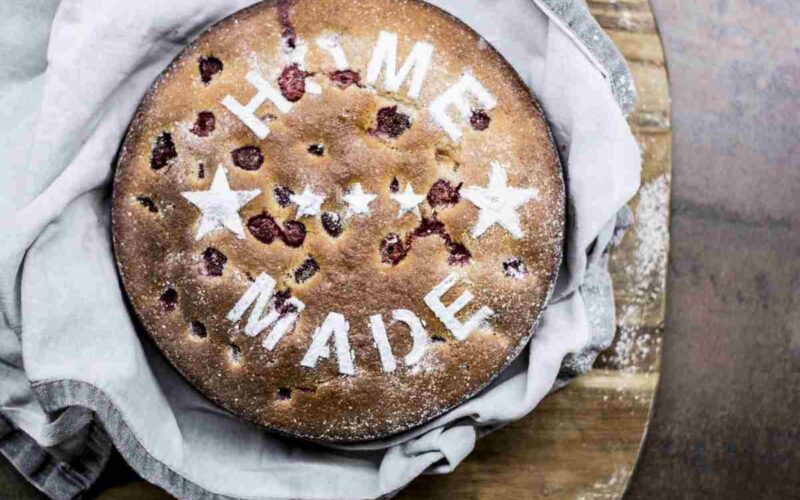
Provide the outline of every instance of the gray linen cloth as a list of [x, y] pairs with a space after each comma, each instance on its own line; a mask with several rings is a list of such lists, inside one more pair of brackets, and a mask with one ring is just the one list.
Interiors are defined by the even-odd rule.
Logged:
[[[209, 402], [184, 381], [138, 331], [121, 291], [110, 244], [109, 219], [110, 182], [115, 156], [129, 120], [147, 87], [182, 47], [213, 22], [251, 3], [246, 0], [139, 0], [135, 2], [96, 0], [31, 1], [5, 0], [0, 7], [0, 108], [4, 113], [0, 135], [3, 180], [0, 189], [0, 451], [42, 491], [54, 498], [73, 498], [90, 486], [102, 469], [113, 444], [143, 477], [181, 498], [373, 498], [392, 494], [423, 472], [448, 473], [472, 450], [478, 436], [529, 413], [555, 385], [565, 356], [572, 360], [567, 377], [586, 369], [596, 351], [609, 342], [613, 324], [613, 307], [603, 253], [614, 232], [616, 214], [639, 188], [640, 153], [623, 116], [634, 101], [633, 85], [622, 58], [579, 1], [567, 0], [438, 0], [433, 2], [470, 24], [507, 58], [540, 99], [561, 150], [568, 186], [568, 234], [565, 259], [553, 298], [527, 349], [486, 391], [426, 425], [390, 439], [357, 445], [327, 448], [273, 435], [234, 417]], [[587, 313], [598, 308], [606, 312], [595, 318]]]

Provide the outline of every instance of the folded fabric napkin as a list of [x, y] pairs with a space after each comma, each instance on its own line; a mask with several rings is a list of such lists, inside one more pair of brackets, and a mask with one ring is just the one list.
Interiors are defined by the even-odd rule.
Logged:
[[[635, 99], [625, 62], [579, 0], [437, 0], [432, 2], [465, 21], [506, 57], [538, 97], [550, 123], [564, 161], [568, 196], [568, 233], [565, 258], [554, 295], [528, 348], [487, 390], [432, 422], [412, 431], [380, 441], [328, 448], [274, 435], [234, 417], [206, 400], [175, 372], [136, 327], [120, 286], [110, 243], [110, 182], [120, 141], [145, 90], [179, 50], [212, 23], [253, 2], [247, 0], [110, 2], [103, 0], [70, 0], [32, 3], [24, 0], [6, 0], [2, 6], [0, 100], [7, 124], [0, 133], [4, 180], [0, 187], [0, 450], [39, 488], [53, 498], [73, 498], [90, 486], [102, 469], [113, 444], [143, 477], [181, 498], [371, 498], [392, 494], [423, 472], [450, 472], [472, 449], [478, 436], [529, 413], [554, 386], [565, 356], [570, 355], [568, 375], [585, 370], [613, 333], [613, 303], [603, 255], [615, 227], [616, 214], [639, 188], [639, 150], [623, 116]], [[592, 317], [586, 310], [605, 311]]]

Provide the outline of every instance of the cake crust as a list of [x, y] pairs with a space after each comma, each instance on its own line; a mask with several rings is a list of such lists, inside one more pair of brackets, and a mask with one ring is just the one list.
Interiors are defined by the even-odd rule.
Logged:
[[[504, 59], [480, 36], [445, 12], [417, 0], [301, 0], [258, 3], [212, 26], [176, 58], [148, 91], [127, 132], [114, 181], [112, 228], [115, 254], [124, 287], [143, 326], [172, 364], [205, 395], [238, 416], [279, 432], [317, 441], [350, 442], [384, 437], [425, 423], [479, 392], [520, 353], [540, 318], [553, 287], [561, 260], [564, 232], [564, 186], [561, 168], [547, 123], [529, 91]], [[385, 65], [372, 83], [368, 74], [383, 32], [397, 35], [397, 74], [419, 45], [432, 47], [429, 65], [415, 96], [413, 64], [396, 90]], [[435, 102], [466, 75], [474, 78], [496, 103], [471, 96], [469, 115], [446, 109], [450, 122], [435, 118]], [[248, 125], [223, 102], [230, 97], [245, 107], [257, 92], [247, 75], [256, 73], [285, 99], [266, 100], [252, 113], [269, 131], [263, 139], [258, 123]], [[274, 309], [276, 320], [259, 330], [251, 312], [259, 303], [244, 299], [268, 280], [274, 282], [264, 314]], [[456, 329], [433, 299], [447, 307], [466, 291], [472, 299], [455, 315], [462, 326], [486, 309], [492, 313], [468, 328]], [[236, 196], [223, 197], [239, 217], [220, 217], [219, 207], [203, 210], [211, 192], [223, 192], [223, 181]], [[346, 67], [322, 45], [334, 40], [346, 57]], [[268, 337], [282, 318], [288, 326], [270, 348]], [[381, 318], [390, 355], [376, 330], [374, 316]], [[435, 293], [450, 276], [454, 285], [445, 293]], [[346, 328], [347, 350], [336, 332]], [[330, 341], [314, 341], [331, 329]], [[455, 138], [445, 125], [457, 125]]]

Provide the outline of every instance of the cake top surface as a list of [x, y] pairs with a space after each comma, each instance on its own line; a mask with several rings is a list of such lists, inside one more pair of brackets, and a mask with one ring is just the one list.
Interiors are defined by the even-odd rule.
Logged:
[[174, 366], [200, 391], [235, 414], [276, 431], [314, 440], [348, 442], [384, 437], [424, 423], [480, 391], [519, 353], [532, 333], [552, 289], [561, 257], [564, 226], [564, 188], [560, 165], [545, 119], [526, 87], [502, 57], [478, 35], [450, 15], [423, 2], [402, 0], [298, 0], [259, 3], [216, 24], [184, 50], [150, 88], [131, 124], [119, 160], [113, 194], [113, 240], [124, 287], [144, 327]]

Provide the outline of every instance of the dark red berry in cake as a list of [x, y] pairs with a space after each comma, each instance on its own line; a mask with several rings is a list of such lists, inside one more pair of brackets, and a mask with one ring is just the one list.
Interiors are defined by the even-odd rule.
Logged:
[[276, 186], [273, 190], [274, 195], [276, 200], [281, 207], [287, 207], [291, 202], [291, 196], [295, 194], [292, 190], [287, 187], [283, 186]]
[[254, 171], [259, 169], [265, 160], [259, 148], [254, 146], [246, 146], [237, 149], [231, 152], [232, 160], [235, 166], [247, 171]]
[[382, 262], [393, 265], [396, 265], [405, 258], [408, 252], [409, 248], [398, 235], [394, 233], [390, 233], [381, 241], [379, 249]]
[[135, 199], [144, 207], [153, 213], [158, 213], [158, 207], [150, 197], [144, 196], [139, 196]]
[[460, 190], [463, 183], [460, 183], [455, 186], [449, 181], [445, 179], [438, 179], [430, 189], [427, 198], [428, 203], [433, 207], [444, 205], [449, 205], [458, 203], [460, 200]]
[[517, 257], [513, 257], [503, 262], [503, 267], [505, 276], [510, 277], [517, 278], [521, 278], [528, 274], [527, 266]]
[[191, 130], [192, 133], [201, 137], [206, 137], [214, 131], [215, 127], [215, 115], [209, 111], [203, 111], [198, 114], [196, 120]]
[[158, 170], [172, 164], [178, 156], [171, 134], [168, 132], [162, 132], [157, 138], [152, 149], [150, 163], [152, 169]]
[[291, 389], [287, 388], [279, 388], [278, 391], [277, 395], [279, 400], [287, 400], [291, 398]]
[[385, 136], [392, 138], [397, 138], [411, 126], [411, 121], [409, 116], [403, 113], [397, 111], [397, 106], [383, 107], [378, 111], [376, 125], [374, 131], [375, 134]]
[[175, 310], [177, 304], [178, 298], [178, 293], [174, 288], [170, 287], [165, 290], [162, 294], [159, 300], [163, 308], [166, 312], [170, 312]]
[[223, 70], [223, 64], [221, 60], [213, 56], [207, 57], [199, 57], [199, 71], [201, 76], [201, 80], [205, 85], [209, 84], [214, 76]]
[[472, 256], [468, 249], [461, 243], [452, 242], [448, 246], [449, 255], [448, 259], [448, 263], [452, 265], [466, 265], [470, 260]]
[[335, 238], [341, 235], [344, 229], [341, 216], [339, 214], [332, 212], [324, 212], [321, 216], [322, 225], [326, 232], [331, 236]]
[[256, 239], [265, 244], [270, 244], [281, 237], [282, 233], [281, 229], [273, 217], [265, 212], [252, 217], [247, 221], [247, 227]]
[[390, 183], [390, 192], [395, 193], [399, 192], [400, 187], [398, 179], [395, 176]]
[[234, 344], [229, 344], [229, 354], [231, 361], [235, 364], [240, 364], [242, 360], [242, 355], [241, 348]]
[[444, 224], [434, 217], [423, 217], [420, 222], [420, 223], [408, 237], [409, 244], [413, 243], [414, 240], [418, 238], [425, 237], [436, 234], [440, 236], [449, 242], [450, 238], [446, 231]]
[[470, 124], [472, 128], [478, 131], [482, 131], [488, 128], [491, 121], [491, 119], [487, 113], [482, 109], [473, 109], [470, 119]]
[[438, 334], [433, 334], [431, 337], [432, 342], [437, 343], [442, 343], [446, 342], [446, 339], [442, 336]]
[[277, 5], [277, 10], [278, 20], [283, 29], [281, 35], [288, 47], [292, 49], [296, 48], [296, 35], [295, 30], [290, 18], [290, 9], [295, 0], [278, 0]]
[[205, 168], [203, 163], [200, 163], [198, 166], [198, 178], [200, 179], [204, 179], [205, 177]]
[[203, 258], [205, 266], [205, 271], [208, 276], [221, 276], [225, 265], [228, 259], [222, 252], [212, 247], [208, 247], [203, 253]]
[[352, 85], [360, 85], [360, 74], [356, 71], [346, 69], [348, 70], [337, 70], [329, 73], [329, 77], [334, 84], [338, 87], [344, 89]]
[[287, 288], [287, 289], [282, 290], [275, 293], [274, 301], [273, 306], [278, 313], [282, 316], [290, 313], [297, 312], [297, 307], [293, 304], [288, 301], [291, 297], [291, 290]]
[[320, 269], [319, 265], [313, 257], [309, 257], [295, 270], [294, 275], [295, 281], [298, 283], [302, 283], [306, 281], [315, 275]]
[[306, 226], [301, 222], [293, 220], [285, 221], [282, 235], [282, 239], [285, 244], [290, 247], [296, 248], [302, 245], [306, 236]]
[[207, 337], [207, 328], [202, 322], [198, 321], [193, 321], [191, 324], [191, 331], [192, 335], [198, 338], [203, 338]]
[[282, 73], [278, 79], [278, 85], [283, 96], [288, 102], [295, 102], [300, 100], [305, 94], [305, 79], [308, 74], [300, 68], [296, 63], [289, 66], [285, 67]]
[[323, 156], [325, 150], [323, 145], [321, 144], [313, 144], [308, 147], [307, 151], [311, 154], [317, 156]]

